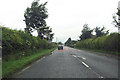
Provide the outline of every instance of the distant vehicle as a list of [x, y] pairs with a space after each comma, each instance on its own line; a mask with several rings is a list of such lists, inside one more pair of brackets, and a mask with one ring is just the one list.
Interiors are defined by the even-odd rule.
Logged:
[[58, 50], [63, 50], [63, 46], [62, 45], [58, 45]]

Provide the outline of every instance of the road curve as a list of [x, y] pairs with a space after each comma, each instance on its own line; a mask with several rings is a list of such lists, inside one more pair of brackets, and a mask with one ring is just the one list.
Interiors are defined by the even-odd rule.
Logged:
[[47, 56], [37, 61], [33, 64], [24, 69], [18, 74], [14, 77], [19, 78], [118, 78], [118, 59], [114, 58], [110, 56], [103, 55], [103, 53], [98, 53], [92, 52], [81, 50], [71, 48], [67, 47], [64, 47], [64, 50], [57, 50], [53, 51], [52, 55]]

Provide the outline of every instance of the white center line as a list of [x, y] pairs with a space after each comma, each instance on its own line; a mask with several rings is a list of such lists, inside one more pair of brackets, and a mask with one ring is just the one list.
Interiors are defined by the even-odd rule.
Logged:
[[72, 55], [74, 57], [78, 57], [76, 55]]
[[99, 78], [105, 78], [101, 76], [100, 76]]
[[89, 67], [86, 63], [82, 62], [82, 64], [83, 64], [87, 67]]
[[82, 57], [82, 59], [86, 60], [86, 58]]
[[86, 60], [86, 58], [79, 56], [77, 57], [84, 59], [82, 60]]
[[[99, 74], [93, 70], [91, 70], [93, 69], [86, 64], [86, 63], [79, 59], [78, 59], [83, 65], [94, 72], [94, 73], [100, 77], [97, 78], [105, 78]], [[86, 60], [86, 58], [80, 56], [72, 55], [74, 57], [78, 57], [83, 59]]]

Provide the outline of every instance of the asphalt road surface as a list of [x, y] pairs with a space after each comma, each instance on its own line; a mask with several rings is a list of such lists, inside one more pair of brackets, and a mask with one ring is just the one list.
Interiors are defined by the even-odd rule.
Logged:
[[109, 56], [110, 55], [105, 55], [102, 53], [89, 52], [89, 51], [80, 50], [67, 47], [64, 47], [64, 50], [57, 50], [53, 51], [52, 55], [51, 55], [44, 57], [37, 61], [33, 64], [24, 69], [18, 74], [17, 74], [16, 78], [118, 78], [118, 61], [117, 57]]

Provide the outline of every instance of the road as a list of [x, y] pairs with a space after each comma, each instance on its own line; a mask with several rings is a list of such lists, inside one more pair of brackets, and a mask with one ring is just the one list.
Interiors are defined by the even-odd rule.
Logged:
[[16, 78], [118, 78], [118, 59], [115, 59], [117, 58], [111, 56], [105, 55], [102, 53], [89, 52], [89, 51], [80, 50], [67, 47], [64, 47], [64, 50], [55, 50], [51, 55], [44, 57], [41, 59], [37, 61], [33, 64], [24, 69], [18, 74], [17, 74]]

